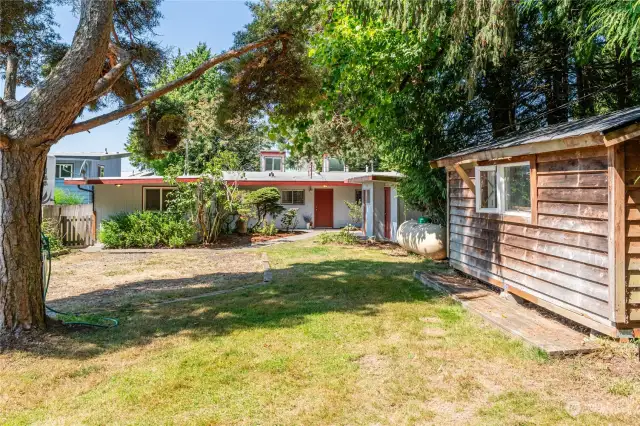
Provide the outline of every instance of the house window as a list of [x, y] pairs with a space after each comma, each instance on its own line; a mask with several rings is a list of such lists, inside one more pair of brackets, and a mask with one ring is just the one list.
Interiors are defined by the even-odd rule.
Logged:
[[103, 165], [99, 165], [98, 168], [98, 177], [104, 177], [105, 175], [105, 166]]
[[355, 190], [355, 202], [358, 203], [362, 204], [362, 190]]
[[495, 166], [476, 166], [476, 208], [477, 212], [514, 214], [519, 215], [530, 215], [531, 209], [530, 164], [526, 162], [499, 165]]
[[171, 192], [175, 190], [175, 188], [153, 188], [145, 187], [143, 191], [144, 197], [143, 203], [145, 211], [163, 211], [167, 210]]
[[281, 169], [281, 165], [282, 159], [279, 157], [265, 157], [265, 171], [280, 171]]
[[300, 205], [304, 205], [305, 201], [304, 190], [282, 190], [281, 193], [281, 204]]
[[61, 164], [56, 164], [56, 178], [71, 178], [73, 177], [74, 167], [73, 163], [59, 163]]

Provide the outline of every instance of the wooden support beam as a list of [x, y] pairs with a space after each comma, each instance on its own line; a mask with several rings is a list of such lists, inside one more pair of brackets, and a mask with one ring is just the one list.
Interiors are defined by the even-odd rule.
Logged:
[[537, 167], [537, 155], [531, 155], [529, 160], [530, 162], [530, 189], [531, 211], [531, 225], [537, 225], [538, 221], [538, 190]]
[[462, 168], [460, 164], [455, 164], [454, 167], [455, 170], [470, 190], [475, 193], [475, 186], [464, 169]]
[[608, 217], [609, 286], [609, 302], [611, 309], [611, 321], [617, 323], [626, 323], [626, 258], [625, 254], [626, 248], [626, 242], [625, 219], [626, 215], [625, 202], [625, 160], [624, 145], [618, 145], [608, 147], [608, 188], [609, 192]]
[[604, 142], [607, 147], [609, 147], [639, 136], [640, 136], [640, 123], [635, 123], [621, 129], [611, 132], [604, 134]]

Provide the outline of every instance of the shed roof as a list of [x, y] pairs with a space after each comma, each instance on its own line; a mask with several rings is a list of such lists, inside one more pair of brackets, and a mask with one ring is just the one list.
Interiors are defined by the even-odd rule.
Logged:
[[[632, 124], [640, 122], [640, 107], [634, 107], [607, 114], [549, 126], [525, 133], [515, 134], [491, 140], [485, 143], [473, 146], [443, 157], [431, 162], [432, 167], [441, 167], [453, 164], [457, 161], [471, 159], [476, 154], [487, 152], [492, 152], [496, 155], [483, 156], [487, 159], [497, 158], [501, 156], [518, 155], [530, 153], [546, 152], [563, 149], [559, 144], [548, 144], [548, 149], [534, 149], [531, 145], [554, 141], [564, 141], [568, 144], [565, 149], [601, 145], [605, 145], [604, 135], [624, 128]], [[520, 147], [517, 151], [514, 147]]]

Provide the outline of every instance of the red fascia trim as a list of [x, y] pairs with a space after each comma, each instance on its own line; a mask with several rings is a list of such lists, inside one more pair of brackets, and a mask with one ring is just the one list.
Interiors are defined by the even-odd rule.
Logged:
[[313, 181], [315, 180], [307, 181], [259, 181], [240, 180], [236, 181], [238, 186], [317, 186], [324, 187], [345, 186], [358, 187], [362, 185], [356, 184], [339, 181], [325, 182], [327, 181]]
[[260, 154], [274, 154], [286, 155], [286, 152], [282, 151], [260, 151]]
[[[107, 185], [126, 185], [143, 184], [141, 185], [150, 184], [166, 184], [163, 178], [143, 179], [139, 178], [123, 179], [116, 179], [106, 177], [108, 178], [93, 178], [82, 180], [65, 180], [63, 184], [72, 186], [81, 185], [98, 185], [102, 184]], [[190, 177], [186, 178], [177, 178], [177, 182], [195, 182], [199, 180], [199, 177]]]

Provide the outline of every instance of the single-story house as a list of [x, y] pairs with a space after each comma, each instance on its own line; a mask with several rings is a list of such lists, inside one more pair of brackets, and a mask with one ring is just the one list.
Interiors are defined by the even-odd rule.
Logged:
[[[76, 194], [81, 197], [84, 203], [92, 203], [92, 192], [93, 188], [90, 186], [64, 186], [64, 180], [68, 178], [84, 178], [117, 177], [121, 175], [121, 166], [122, 158], [128, 157], [130, 153], [108, 153], [105, 149], [105, 153], [97, 152], [56, 152], [48, 154], [47, 163], [47, 169], [52, 171], [55, 181], [55, 188], [62, 188], [66, 191]], [[50, 165], [49, 162], [56, 163]]]
[[590, 328], [611, 336], [625, 338], [640, 330], [640, 108], [631, 108], [614, 113], [551, 126], [528, 133], [496, 139], [432, 161], [432, 167], [445, 167], [447, 171], [447, 233], [449, 261], [452, 267]]
[[[349, 224], [363, 227], [367, 235], [394, 241], [397, 228], [404, 219], [404, 208], [401, 199], [397, 197], [396, 186], [400, 176], [397, 172], [379, 172], [373, 173], [334, 171], [283, 171], [284, 152], [264, 151], [261, 155], [261, 172], [225, 172], [223, 178], [229, 182], [235, 182], [242, 190], [253, 190], [263, 187], [277, 187], [281, 194], [281, 203], [285, 208], [298, 208], [298, 228], [306, 228], [304, 216], [311, 216], [313, 228], [341, 228]], [[143, 210], [162, 210], [166, 208], [167, 195], [173, 188], [160, 176], [71, 178], [64, 181], [66, 186], [92, 185], [94, 190], [94, 208], [98, 229], [101, 222], [116, 213]], [[360, 200], [363, 204], [364, 224], [354, 224], [345, 201], [353, 203]], [[183, 182], [194, 181], [201, 178], [197, 176], [183, 176], [177, 179]], [[276, 226], [281, 226], [280, 218], [276, 218]]]

